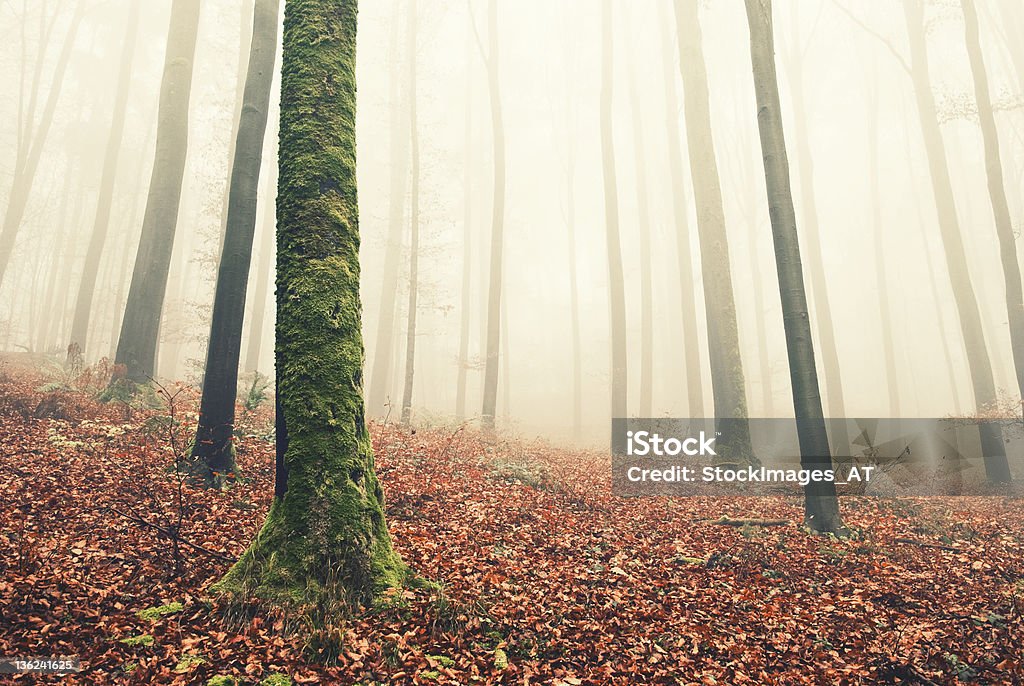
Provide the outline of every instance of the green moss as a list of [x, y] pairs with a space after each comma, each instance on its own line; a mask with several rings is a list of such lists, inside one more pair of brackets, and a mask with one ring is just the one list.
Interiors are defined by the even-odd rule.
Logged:
[[207, 660], [200, 656], [186, 653], [182, 655], [174, 669], [174, 673], [184, 673], [189, 671], [196, 666], [207, 663]]
[[503, 671], [509, 667], [508, 657], [505, 651], [498, 647], [494, 652], [494, 663], [496, 668]]
[[207, 680], [206, 686], [237, 686], [237, 681], [234, 677], [226, 675], [216, 675]]
[[437, 662], [444, 667], [449, 668], [454, 666], [455, 662], [452, 658], [442, 655], [427, 655], [426, 657]]
[[169, 604], [145, 609], [137, 612], [137, 616], [141, 619], [151, 621], [156, 621], [165, 616], [183, 611], [183, 605], [179, 602], [174, 602]]
[[152, 635], [146, 634], [139, 635], [120, 639], [119, 642], [132, 647], [144, 646], [146, 647], [154, 645], [154, 639]]
[[436, 670], [426, 670], [419, 672], [419, 676], [424, 679], [435, 680], [439, 679], [440, 673]]
[[294, 0], [286, 4], [283, 50], [278, 205], [277, 319], [276, 344], [280, 434], [286, 441], [287, 491], [273, 502], [265, 524], [251, 546], [213, 591], [280, 605], [310, 607], [329, 613], [369, 603], [386, 589], [401, 585], [409, 573], [393, 550], [384, 518], [382, 491], [376, 479], [370, 439], [365, 427], [362, 387], [363, 351], [359, 289], [359, 242], [355, 144], [355, 78], [356, 0]]
[[273, 673], [259, 682], [259, 686], [293, 686], [293, 681], [288, 675], [281, 673]]

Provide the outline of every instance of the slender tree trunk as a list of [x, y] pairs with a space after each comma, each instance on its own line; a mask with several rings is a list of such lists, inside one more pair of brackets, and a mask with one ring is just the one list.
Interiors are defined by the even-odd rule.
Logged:
[[[819, 389], [800, 255], [798, 233], [790, 183], [790, 173], [782, 122], [776, 73], [771, 0], [745, 0], [749, 29], [758, 121], [783, 314], [796, 421], [803, 469], [832, 469], [831, 456]], [[805, 524], [814, 531], [841, 534], [846, 532], [840, 517], [834, 483], [830, 480], [811, 481], [805, 487]]]
[[613, 73], [612, 12], [612, 0], [602, 0], [602, 49], [600, 105], [600, 119], [607, 253], [609, 276], [611, 350], [610, 380], [611, 384], [611, 418], [627, 418], [627, 377], [626, 316], [625, 297], [619, 226], [616, 171], [612, 123]]
[[410, 4], [408, 23], [408, 40], [409, 129], [411, 156], [411, 188], [409, 284], [406, 337], [406, 353], [401, 418], [402, 424], [408, 426], [411, 422], [414, 377], [419, 271], [418, 267], [419, 249], [419, 213], [420, 157], [417, 114], [417, 72], [416, 68], [417, 38], [417, 0], [409, 0]]
[[267, 198], [263, 205], [262, 231], [263, 235], [260, 247], [258, 269], [251, 314], [251, 321], [244, 368], [248, 372], [254, 372], [258, 370], [264, 337], [265, 318], [270, 292], [269, 286], [274, 252], [274, 240], [276, 232], [275, 194], [277, 182], [276, 166], [271, 170], [267, 184]]
[[[53, 121], [57, 102], [59, 98], [86, 5], [84, 0], [78, 1], [62, 48], [57, 60], [51, 85], [39, 122], [33, 135], [24, 134], [25, 147], [24, 162], [16, 168], [0, 235], [0, 286], [3, 281], [15, 244], [17, 233], [21, 225], [38, 168], [40, 157]], [[31, 126], [31, 121], [25, 121], [26, 128]]]
[[257, 196], [277, 45], [280, 0], [255, 0], [253, 31], [234, 158], [231, 168], [230, 194], [223, 248], [220, 259], [207, 352], [199, 420], [192, 457], [204, 461], [207, 484], [217, 485], [237, 472], [233, 443], [235, 412], [243, 322], [257, 212]]
[[[465, 419], [470, 325], [471, 269], [472, 257], [471, 245], [472, 205], [473, 186], [472, 181], [472, 101], [471, 72], [469, 66], [472, 62], [472, 49], [471, 38], [467, 35], [465, 64], [467, 69], [464, 114], [463, 244], [460, 314], [460, 333], [455, 412], [457, 421], [461, 422]], [[467, 14], [469, 21], [473, 21], [472, 14]]]
[[121, 328], [115, 361], [126, 366], [127, 379], [137, 383], [145, 381], [155, 373], [157, 344], [177, 221], [188, 142], [189, 104], [195, 47], [199, 20], [200, 0], [173, 0], [159, 106], [156, 151], [141, 236]]
[[502, 294], [502, 284], [505, 184], [505, 150], [503, 114], [499, 86], [499, 51], [497, 29], [497, 0], [490, 0], [488, 12], [488, 31], [489, 49], [486, 61], [488, 72], [488, 86], [492, 119], [493, 165], [492, 231], [490, 248], [486, 348], [482, 410], [482, 422], [485, 430], [493, 431], [495, 424], [501, 333], [500, 318]]
[[[838, 420], [828, 422], [830, 439], [835, 455], [850, 456], [850, 443], [845, 421], [846, 415], [841, 368], [821, 244], [821, 231], [816, 201], [814, 162], [809, 140], [803, 72], [798, 56], [788, 55], [789, 59], [784, 59], [789, 77], [795, 134], [798, 182], [802, 208], [801, 215], [805, 227], [801, 234], [808, 253], [806, 262], [810, 280], [810, 290], [825, 385], [825, 398], [829, 417]], [[798, 41], [796, 30], [796, 14], [794, 11], [793, 40]]]
[[898, 418], [901, 414], [900, 393], [895, 351], [895, 343], [890, 306], [891, 293], [888, 282], [886, 264], [885, 235], [881, 213], [882, 198], [879, 186], [879, 178], [881, 171], [879, 160], [879, 117], [880, 113], [876, 86], [872, 82], [865, 117], [868, 128], [868, 158], [869, 199], [874, 230], [874, 244], [875, 266], [877, 277], [878, 303], [888, 394], [889, 416]]
[[984, 143], [986, 173], [989, 193], [1000, 249], [1013, 360], [1019, 396], [1024, 399], [1024, 294], [1022, 287], [1021, 271], [1017, 258], [1014, 231], [1008, 205], [1003, 175], [998, 133], [992, 107], [988, 81], [979, 35], [978, 20], [973, 0], [961, 0], [964, 15], [967, 50], [972, 72], [979, 121]]
[[666, 11], [662, 18], [663, 70], [666, 110], [665, 114], [667, 149], [669, 163], [675, 230], [677, 242], [683, 341], [682, 351], [686, 377], [687, 401], [687, 412], [690, 417], [704, 417], [704, 401], [701, 358], [694, 287], [693, 259], [690, 244], [690, 232], [684, 179], [682, 147], [679, 120], [679, 108], [677, 92], [677, 53], [672, 49], [667, 4], [662, 4]]
[[635, 176], [640, 259], [641, 321], [641, 342], [639, 417], [652, 417], [653, 393], [653, 349], [654, 345], [653, 326], [653, 301], [650, 211], [647, 198], [648, 186], [643, 132], [640, 118], [643, 108], [638, 96], [636, 84], [637, 79], [635, 59], [630, 59], [629, 97], [631, 105]]
[[63, 188], [58, 206], [58, 222], [52, 252], [52, 263], [50, 269], [50, 276], [43, 301], [46, 311], [50, 314], [41, 321], [38, 327], [36, 347], [39, 351], [47, 351], [52, 342], [50, 335], [56, 319], [54, 315], [56, 304], [56, 295], [58, 279], [65, 275], [68, 249], [66, 239], [69, 220], [68, 211], [69, 199], [72, 194], [73, 167], [69, 156], [64, 163]]
[[124, 46], [123, 47], [111, 126], [102, 168], [95, 220], [86, 255], [75, 307], [68, 350], [76, 349], [84, 355], [90, 326], [96, 282], [109, 228], [114, 187], [123, 137], [140, 12], [142, 0], [132, 0], [129, 8]]
[[503, 298], [501, 308], [502, 350], [501, 354], [502, 370], [502, 382], [501, 380], [503, 417], [506, 427], [510, 426], [512, 414], [511, 406], [510, 377], [510, 341], [508, 321], [508, 298]]
[[[977, 301], [970, 277], [957, 216], [951, 181], [931, 88], [923, 14], [922, 0], [903, 0], [911, 54], [911, 75], [938, 216], [938, 222], [970, 370], [975, 405], [980, 408], [996, 400], [995, 385]], [[1000, 427], [992, 422], [979, 426], [987, 477], [996, 482], [1009, 481], [1011, 477]]]
[[355, 136], [356, 0], [287, 0], [284, 30], [279, 167], [277, 279], [277, 423], [278, 471], [274, 498], [264, 526], [251, 546], [213, 590], [292, 608], [332, 608], [368, 604], [386, 589], [401, 585], [408, 570], [393, 550], [384, 515], [383, 494], [375, 474], [371, 440], [365, 425], [362, 385], [363, 354], [359, 292], [359, 244]]
[[740, 347], [723, 202], [712, 129], [706, 69], [703, 53], [697, 4], [688, 0], [675, 0], [675, 6], [679, 46], [679, 67], [683, 82], [685, 120], [691, 175], [697, 207], [697, 221], [700, 249], [715, 419], [720, 435], [717, 443], [719, 455], [729, 460], [756, 461], [752, 448], [747, 413], [746, 389]]
[[[409, 137], [404, 118], [406, 114], [401, 92], [403, 62], [399, 57], [399, 21], [392, 21], [390, 38], [391, 70], [389, 99], [391, 116], [389, 141], [390, 157], [389, 219], [375, 341], [372, 372], [369, 391], [368, 406], [371, 414], [383, 413], [386, 404], [390, 404], [390, 395], [393, 385], [394, 356], [397, 349], [394, 340], [399, 274], [401, 265], [405, 204], [405, 195], [409, 154]], [[398, 16], [401, 3], [395, 0], [393, 13]]]

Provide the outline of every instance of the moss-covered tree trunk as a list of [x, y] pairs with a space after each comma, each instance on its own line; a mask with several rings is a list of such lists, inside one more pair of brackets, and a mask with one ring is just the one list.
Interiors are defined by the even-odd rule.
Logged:
[[392, 547], [383, 514], [383, 495], [375, 475], [370, 437], [365, 426], [362, 378], [364, 356], [359, 295], [359, 244], [355, 141], [357, 0], [287, 0], [284, 25], [279, 160], [276, 342], [279, 468], [275, 495], [267, 520], [252, 545], [214, 589], [285, 606], [332, 606], [338, 603], [366, 603], [382, 590], [400, 583], [405, 568]]

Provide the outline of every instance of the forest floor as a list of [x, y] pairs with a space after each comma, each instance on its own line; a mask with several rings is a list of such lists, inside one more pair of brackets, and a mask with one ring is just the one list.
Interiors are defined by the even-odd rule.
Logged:
[[[42, 390], [40, 377], [8, 369], [0, 377], [0, 656], [80, 656], [85, 671], [68, 677], [0, 676], [0, 683], [205, 684], [212, 677], [229, 674], [240, 684], [287, 683], [364, 684], [518, 684], [1021, 683], [1024, 678], [1024, 503], [999, 497], [906, 499], [843, 498], [843, 515], [856, 534], [849, 540], [812, 536], [800, 529], [799, 499], [613, 498], [608, 457], [512, 438], [490, 444], [471, 428], [448, 427], [409, 432], [389, 423], [370, 426], [396, 549], [418, 574], [439, 582], [435, 590], [405, 590], [366, 614], [339, 622], [316, 640], [282, 633], [283, 619], [265, 616], [230, 620], [205, 591], [246, 547], [263, 520], [274, 488], [270, 403], [241, 416], [238, 459], [245, 478], [227, 491], [201, 490], [179, 480], [172, 465], [196, 416], [197, 393], [184, 389], [171, 402], [157, 393], [149, 409], [93, 402], [90, 383], [77, 382], [79, 389]], [[789, 525], [732, 527], [715, 522], [720, 516], [789, 519]], [[182, 539], [177, 556], [169, 534], [180, 521]]]

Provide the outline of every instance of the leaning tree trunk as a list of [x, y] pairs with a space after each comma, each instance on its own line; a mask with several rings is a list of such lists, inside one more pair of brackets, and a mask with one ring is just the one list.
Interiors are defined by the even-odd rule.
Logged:
[[419, 278], [419, 213], [420, 157], [416, 101], [417, 95], [417, 82], [416, 57], [417, 47], [416, 36], [417, 4], [416, 0], [410, 0], [408, 23], [408, 31], [409, 127], [411, 158], [411, 190], [409, 280], [408, 306], [406, 316], [406, 353], [403, 392], [401, 411], [401, 423], [407, 427], [411, 422], [414, 376]]
[[[401, 261], [403, 226], [408, 159], [408, 131], [404, 126], [405, 114], [401, 100], [402, 63], [398, 54], [399, 39], [398, 30], [399, 22], [393, 21], [391, 26], [390, 45], [391, 74], [389, 99], [390, 121], [389, 148], [390, 182], [388, 198], [389, 218], [378, 312], [372, 369], [369, 386], [368, 407], [372, 416], [383, 412], [386, 404], [390, 404], [390, 393], [393, 387], [394, 354], [398, 348], [394, 343], [396, 308]], [[396, 0], [394, 7], [396, 14], [400, 3]]]
[[972, 72], [979, 121], [984, 143], [985, 163], [988, 187], [1000, 249], [1011, 345], [1019, 396], [1024, 399], [1024, 292], [1022, 288], [1021, 271], [1017, 258], [1014, 232], [1006, 195], [998, 136], [990, 95], [989, 84], [979, 37], [978, 19], [973, 0], [961, 0], [964, 15], [967, 50]]
[[[957, 216], [951, 180], [931, 87], [924, 22], [922, 0], [903, 0], [911, 54], [910, 69], [938, 218], [939, 228], [966, 351], [976, 407], [982, 407], [996, 401], [996, 389], [978, 304], [970, 277]], [[1000, 426], [994, 423], [986, 423], [979, 426], [987, 478], [998, 482], [1009, 481], [1011, 477]]]
[[[774, 56], [771, 0], [745, 0], [750, 36], [751, 57], [757, 106], [757, 115], [782, 306], [796, 421], [803, 469], [832, 469], [828, 437], [821, 403], [801, 261], [796, 219], [790, 183], [790, 173], [782, 122]], [[840, 515], [833, 481], [812, 481], [805, 486], [805, 524], [814, 531], [840, 534], [845, 532]]]
[[684, 110], [691, 174], [697, 208], [697, 223], [700, 248], [715, 419], [720, 435], [716, 444], [722, 457], [742, 461], [756, 461], [751, 444], [742, 358], [740, 354], [739, 337], [723, 202], [711, 123], [708, 87], [697, 4], [688, 0], [675, 0], [679, 53], [679, 67], [684, 87]]
[[359, 243], [355, 140], [357, 0], [287, 0], [284, 27], [279, 164], [277, 280], [277, 439], [278, 471], [274, 498], [264, 526], [248, 549], [214, 590], [283, 606], [331, 608], [367, 604], [386, 588], [399, 586], [407, 570], [393, 549], [384, 516], [383, 494], [375, 474], [371, 441], [365, 422], [362, 390], [363, 352], [359, 290]]
[[499, 57], [497, 27], [497, 0], [491, 0], [488, 12], [488, 29], [489, 51], [485, 59], [488, 70], [488, 87], [492, 120], [493, 164], [492, 229], [490, 249], [485, 362], [482, 407], [482, 423], [485, 430], [493, 432], [495, 425], [501, 334], [500, 318], [502, 295], [502, 287], [505, 180], [505, 149], [503, 115], [499, 86]]
[[680, 288], [682, 336], [682, 355], [684, 364], [687, 398], [687, 411], [690, 417], [704, 417], [703, 381], [695, 296], [693, 265], [684, 178], [682, 145], [680, 133], [676, 70], [677, 54], [671, 49], [670, 18], [666, 10], [661, 22], [663, 80], [665, 91], [665, 122], [673, 211], [673, 218], [676, 237]]
[[219, 486], [226, 479], [233, 479], [237, 471], [233, 441], [238, 375], [244, 314], [257, 212], [257, 197], [277, 44], [280, 0], [255, 0], [252, 37], [234, 157], [231, 167], [230, 192], [223, 248], [220, 258], [206, 359], [199, 419], [192, 456], [204, 464], [203, 473], [207, 484]]
[[144, 382], [154, 375], [160, 323], [175, 235], [188, 141], [189, 103], [200, 8], [200, 0], [173, 0], [159, 104], [156, 151], [141, 235], [119, 337], [115, 363], [125, 365], [127, 378], [134, 382]]
[[602, 4], [602, 55], [601, 68], [600, 119], [607, 253], [609, 277], [611, 349], [611, 419], [627, 417], [627, 369], [625, 296], [619, 226], [615, 157], [612, 130], [612, 73], [613, 69], [612, 18], [612, 0], [605, 0]]
[[[51, 85], [38, 126], [32, 136], [27, 135], [33, 122], [26, 122], [25, 133], [22, 137], [25, 151], [20, 165], [16, 167], [0, 234], [0, 286], [3, 281], [15, 244], [15, 240], [23, 218], [39, 164], [41, 154], [53, 122], [56, 105], [60, 95], [75, 42], [87, 4], [84, 0], [79, 0], [56, 64]], [[40, 60], [44, 57], [40, 51]]]
[[[264, 327], [270, 292], [270, 277], [272, 273], [272, 262], [274, 251], [274, 240], [276, 232], [276, 213], [275, 200], [277, 181], [276, 165], [271, 170], [266, 183], [267, 197], [264, 207], [261, 231], [262, 235], [259, 251], [256, 280], [251, 307], [251, 318], [244, 367], [246, 372], [253, 373], [258, 372], [264, 337]], [[268, 155], [263, 151], [270, 162], [275, 155]]]
[[110, 132], [104, 158], [93, 230], [87, 250], [75, 307], [68, 350], [70, 356], [73, 349], [85, 353], [87, 336], [89, 332], [96, 282], [109, 228], [114, 187], [124, 129], [141, 5], [142, 0], [132, 0], [128, 14], [125, 42], [122, 50], [121, 63]]

